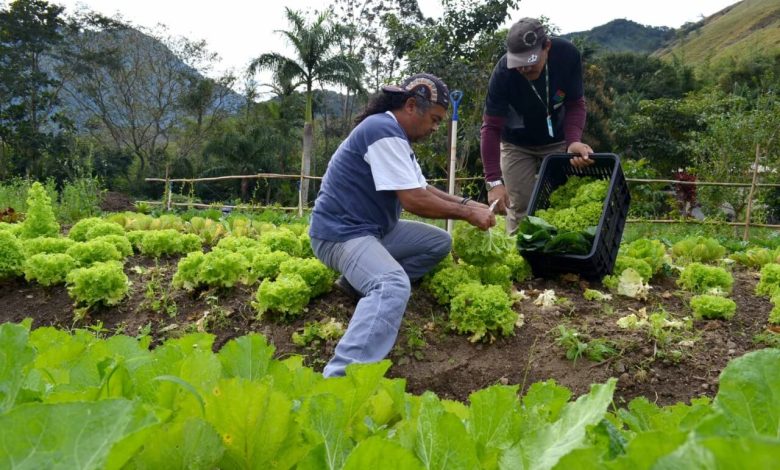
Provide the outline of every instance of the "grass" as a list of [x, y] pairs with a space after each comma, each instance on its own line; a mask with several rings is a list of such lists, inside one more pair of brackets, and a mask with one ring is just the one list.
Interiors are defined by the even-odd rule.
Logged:
[[[56, 182], [50, 178], [43, 182], [45, 189], [51, 200], [55, 214], [60, 222], [71, 224], [83, 218], [94, 216], [100, 213], [99, 205], [104, 191], [101, 187], [100, 181], [96, 178], [88, 177], [80, 177], [63, 183], [61, 191], [57, 190]], [[24, 213], [27, 208], [27, 193], [34, 180], [18, 177], [14, 177], [0, 184], [0, 210], [11, 207], [18, 212]]]
[[731, 251], [741, 250], [749, 245], [762, 246], [773, 249], [780, 246], [780, 232], [771, 228], [751, 227], [749, 231], [749, 243], [742, 242], [743, 227], [731, 226], [714, 222], [710, 224], [689, 224], [685, 223], [671, 224], [635, 223], [626, 223], [622, 239], [623, 243], [629, 243], [640, 238], [655, 238], [672, 244], [684, 238], [695, 236], [703, 236], [715, 238]]
[[780, 49], [780, 4], [775, 0], [746, 0], [737, 4], [725, 14], [708, 18], [703, 25], [694, 27], [681, 40], [677, 40], [671, 47], [657, 53], [661, 58], [670, 59], [673, 55], [683, 57], [687, 65], [705, 66], [709, 64], [716, 64], [727, 61], [734, 57], [749, 57], [758, 54], [766, 54]]

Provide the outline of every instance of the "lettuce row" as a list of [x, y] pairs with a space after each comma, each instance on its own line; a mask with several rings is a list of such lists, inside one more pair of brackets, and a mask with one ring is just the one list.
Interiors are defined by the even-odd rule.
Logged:
[[0, 372], [0, 423], [2, 446], [0, 468], [43, 468], [55, 461], [64, 468], [271, 468], [416, 469], [429, 468], [536, 469], [595, 468], [612, 469], [661, 468], [773, 468], [780, 448], [780, 350], [772, 349], [756, 351], [734, 360], [722, 371], [716, 399], [698, 398], [687, 404], [659, 407], [644, 398], [633, 399], [624, 409], [612, 405], [616, 381], [593, 385], [589, 392], [573, 400], [570, 391], [551, 380], [534, 384], [520, 397], [518, 385], [495, 385], [472, 393], [467, 404], [440, 399], [429, 391], [418, 397], [405, 392], [403, 379], [386, 379], [389, 362], [350, 366], [344, 378], [326, 379], [303, 365], [299, 356], [276, 361], [274, 348], [260, 335], [252, 334], [229, 341], [216, 353], [212, 351], [215, 336], [200, 332], [169, 340], [150, 351], [148, 337], [141, 340], [123, 336], [101, 339], [81, 329], [70, 333], [47, 327], [29, 331], [29, 323], [0, 325], [0, 354], [12, 359]]

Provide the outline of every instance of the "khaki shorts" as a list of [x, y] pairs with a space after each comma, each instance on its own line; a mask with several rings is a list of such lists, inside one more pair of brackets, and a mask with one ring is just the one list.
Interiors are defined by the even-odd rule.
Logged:
[[548, 155], [556, 153], [564, 153], [566, 149], [565, 142], [561, 142], [542, 146], [520, 146], [505, 142], [501, 142], [501, 155], [500, 164], [505, 187], [510, 200], [510, 206], [507, 210], [507, 232], [514, 233], [520, 220], [525, 217], [535, 183], [535, 178], [542, 160]]

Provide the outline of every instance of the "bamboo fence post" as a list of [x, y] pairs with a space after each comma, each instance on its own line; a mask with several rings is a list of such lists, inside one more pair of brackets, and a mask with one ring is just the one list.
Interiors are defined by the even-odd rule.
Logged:
[[166, 211], [171, 211], [172, 193], [172, 183], [169, 178], [170, 174], [168, 165], [166, 165], [165, 180], [166, 180], [165, 185], [165, 189], [167, 193]]
[[746, 211], [745, 226], [743, 234], [743, 241], [749, 241], [749, 233], [753, 200], [757, 180], [760, 157], [760, 145], [756, 144], [756, 154], [752, 178], [748, 199], [748, 203]]
[[303, 172], [303, 168], [301, 171], [300, 179], [298, 183], [298, 216], [301, 217], [303, 216], [303, 193], [302, 195], [303, 187], [303, 179], [304, 177]]

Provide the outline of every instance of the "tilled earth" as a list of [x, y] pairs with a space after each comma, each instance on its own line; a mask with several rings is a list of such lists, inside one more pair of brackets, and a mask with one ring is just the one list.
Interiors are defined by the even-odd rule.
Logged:
[[[664, 310], [671, 321], [691, 316], [688, 300], [691, 295], [678, 290], [673, 279], [655, 281], [647, 302], [618, 297], [604, 303], [583, 300], [582, 293], [587, 284], [575, 278], [554, 281], [537, 279], [516, 285], [529, 296], [513, 307], [524, 316], [524, 324], [512, 336], [474, 345], [466, 337], [447, 331], [447, 308], [439, 305], [423, 288], [415, 287], [396, 346], [391, 353], [393, 364], [389, 376], [407, 379], [407, 390], [416, 394], [430, 389], [443, 398], [466, 400], [471, 392], [496, 383], [519, 384], [524, 391], [533, 382], [553, 379], [578, 395], [587, 392], [591, 384], [618, 377], [616, 404], [621, 405], [639, 395], [661, 405], [684, 402], [701, 395], [713, 396], [717, 391], [719, 373], [732, 358], [765, 346], [754, 338], [766, 331], [771, 302], [753, 294], [758, 278], [757, 272], [735, 269], [732, 298], [737, 304], [737, 313], [731, 320], [694, 321], [692, 329], [663, 328], [652, 334], [646, 329], [629, 331], [617, 327], [617, 319], [631, 313], [642, 315]], [[356, 301], [336, 290], [312, 301], [303, 316], [288, 324], [265, 318], [258, 320], [251, 304], [257, 287], [240, 286], [232, 290], [189, 292], [171, 289], [170, 283], [178, 258], [154, 260], [134, 256], [126, 264], [126, 272], [132, 283], [130, 294], [119, 306], [93, 311], [79, 319], [64, 286], [46, 288], [19, 280], [0, 282], [0, 322], [33, 319], [33, 327], [52, 325], [63, 328], [89, 327], [102, 334], [151, 334], [154, 344], [193, 331], [207, 331], [216, 335], [215, 348], [219, 349], [227, 340], [252, 332], [261, 332], [275, 345], [278, 358], [304, 354], [307, 364], [321, 371], [336, 343], [326, 342], [304, 348], [292, 344], [291, 334], [308, 322], [335, 319], [347, 325]], [[582, 357], [566, 359], [566, 347], [559, 344], [560, 326], [577, 331], [581, 342], [606, 339], [617, 353], [595, 361]], [[546, 309], [532, 302], [544, 289], [554, 289], [557, 296], [569, 300]], [[598, 283], [589, 287], [605, 290]]]

